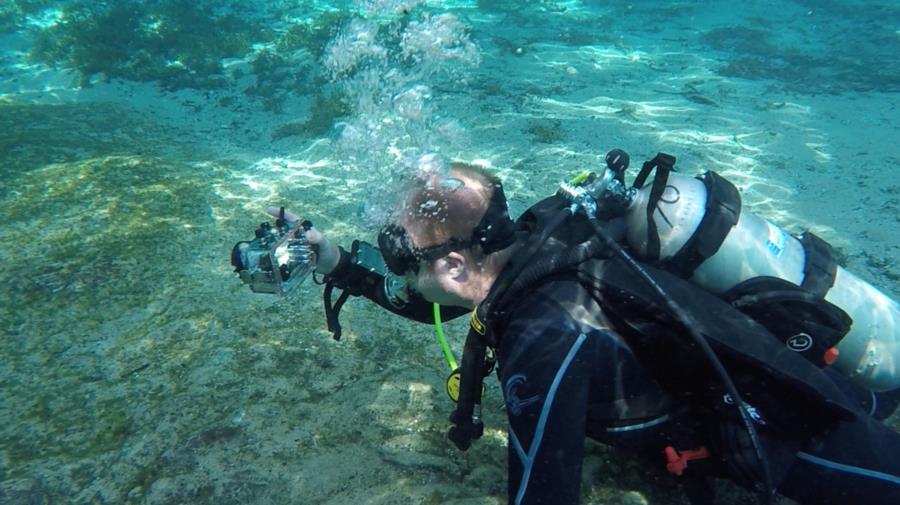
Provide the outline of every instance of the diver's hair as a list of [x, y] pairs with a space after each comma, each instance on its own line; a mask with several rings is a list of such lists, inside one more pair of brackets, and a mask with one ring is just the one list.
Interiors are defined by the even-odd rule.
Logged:
[[[487, 210], [493, 193], [500, 184], [500, 179], [483, 167], [454, 161], [446, 175], [433, 175], [422, 181], [407, 196], [401, 221], [415, 236], [417, 247], [425, 247], [444, 243], [451, 239], [468, 240]], [[476, 256], [480, 256], [480, 247], [474, 247], [473, 252]]]

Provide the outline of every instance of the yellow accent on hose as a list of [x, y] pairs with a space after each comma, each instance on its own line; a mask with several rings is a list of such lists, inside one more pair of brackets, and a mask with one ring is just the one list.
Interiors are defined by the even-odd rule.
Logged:
[[585, 170], [570, 180], [568, 184], [574, 185], [578, 185], [585, 181], [592, 173], [589, 171]]
[[473, 311], [470, 318], [470, 322], [471, 328], [475, 330], [479, 335], [485, 335], [485, 327], [483, 323], [479, 320], [477, 312], [478, 312], [477, 306]]

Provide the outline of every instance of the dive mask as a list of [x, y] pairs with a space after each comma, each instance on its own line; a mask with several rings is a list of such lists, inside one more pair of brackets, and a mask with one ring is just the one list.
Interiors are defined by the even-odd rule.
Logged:
[[454, 251], [459, 251], [478, 243], [486, 255], [506, 248], [515, 241], [515, 223], [510, 219], [505, 196], [502, 186], [498, 184], [491, 197], [488, 208], [469, 239], [452, 238], [444, 243], [422, 248], [415, 247], [406, 229], [399, 224], [391, 223], [382, 228], [378, 237], [379, 248], [388, 268], [392, 273], [402, 276], [409, 272], [417, 274], [421, 261], [431, 262], [441, 258]]

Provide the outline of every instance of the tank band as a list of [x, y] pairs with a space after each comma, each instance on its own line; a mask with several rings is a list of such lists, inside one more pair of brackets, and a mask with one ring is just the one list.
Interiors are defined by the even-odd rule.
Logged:
[[715, 254], [738, 221], [741, 210], [741, 198], [735, 186], [727, 180], [711, 171], [698, 178], [706, 185], [707, 195], [705, 213], [697, 229], [690, 238], [677, 253], [665, 262], [664, 268], [684, 278], [690, 278], [695, 270], [707, 259]]
[[824, 298], [834, 283], [837, 269], [837, 265], [832, 247], [822, 239], [808, 231], [799, 237], [805, 252], [804, 276], [801, 287], [814, 295]]

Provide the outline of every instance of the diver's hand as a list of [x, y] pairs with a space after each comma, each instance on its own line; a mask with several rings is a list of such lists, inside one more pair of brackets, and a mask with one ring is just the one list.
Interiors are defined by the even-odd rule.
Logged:
[[[315, 246], [317, 257], [315, 271], [326, 275], [333, 271], [339, 263], [340, 257], [340, 251], [338, 247], [330, 242], [324, 235], [314, 227], [305, 232], [305, 236], [311, 245]], [[285, 210], [284, 215], [285, 220], [291, 223], [296, 223], [300, 218], [291, 212]], [[267, 207], [267, 213], [276, 218], [280, 217], [280, 207]]]

